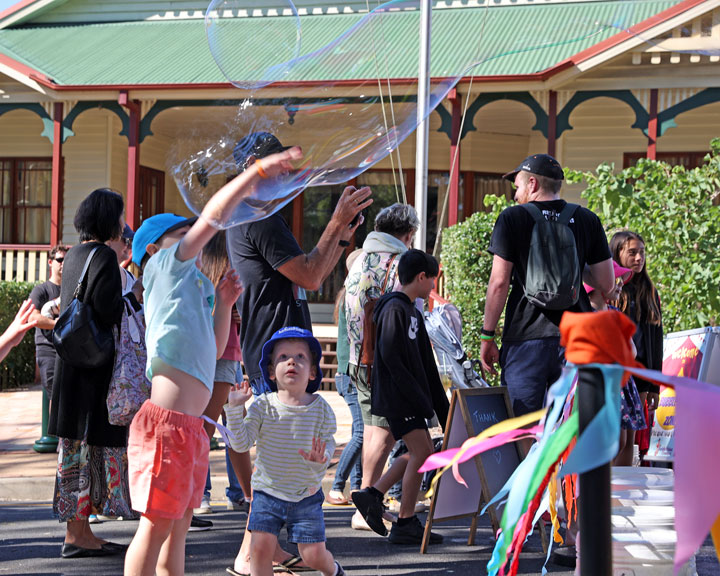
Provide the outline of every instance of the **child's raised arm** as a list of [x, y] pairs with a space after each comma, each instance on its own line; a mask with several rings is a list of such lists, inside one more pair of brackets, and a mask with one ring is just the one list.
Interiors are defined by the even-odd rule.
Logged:
[[23, 302], [14, 319], [2, 335], [0, 335], [0, 362], [10, 351], [10, 350], [20, 342], [27, 331], [36, 326], [38, 320], [30, 320], [30, 317], [35, 309], [32, 300], [28, 299]]
[[298, 146], [285, 151], [268, 156], [253, 164], [221, 188], [206, 204], [201, 215], [180, 242], [177, 251], [176, 256], [181, 262], [196, 258], [202, 249], [218, 230], [210, 223], [221, 221], [232, 213], [239, 203], [252, 192], [253, 186], [260, 178], [259, 168], [261, 163], [264, 178], [272, 178], [289, 171], [293, 170], [292, 162], [302, 158], [302, 152]]

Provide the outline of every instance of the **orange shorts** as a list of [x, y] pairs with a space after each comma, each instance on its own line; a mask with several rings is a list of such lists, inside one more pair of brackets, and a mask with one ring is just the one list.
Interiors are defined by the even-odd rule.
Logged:
[[188, 509], [200, 506], [209, 464], [209, 439], [203, 427], [203, 419], [160, 407], [147, 400], [131, 422], [128, 444], [128, 458], [130, 493], [133, 509], [146, 515], [175, 519], [182, 518]]

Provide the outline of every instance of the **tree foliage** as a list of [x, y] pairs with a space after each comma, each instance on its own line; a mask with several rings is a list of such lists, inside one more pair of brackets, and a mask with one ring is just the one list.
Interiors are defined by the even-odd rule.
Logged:
[[658, 289], [662, 304], [664, 329], [665, 333], [717, 324], [720, 317], [720, 259], [717, 254], [720, 243], [720, 208], [717, 204], [720, 193], [720, 138], [711, 141], [711, 153], [706, 156], [704, 164], [696, 169], [687, 169], [681, 166], [671, 166], [663, 162], [641, 159], [636, 165], [614, 173], [612, 164], [602, 164], [593, 172], [566, 171], [568, 182], [583, 182], [586, 188], [582, 195], [587, 200], [588, 208], [599, 214], [610, 240], [614, 231], [627, 228], [640, 234], [646, 242], [647, 270]]
[[492, 255], [487, 251], [493, 227], [501, 211], [511, 204], [503, 197], [487, 196], [484, 203], [490, 208], [490, 212], [476, 212], [461, 223], [444, 230], [441, 257], [445, 278], [447, 294], [454, 305], [456, 305], [463, 318], [463, 343], [468, 355], [473, 358], [479, 358], [480, 346], [480, 332], [483, 320], [486, 293], [492, 265]]

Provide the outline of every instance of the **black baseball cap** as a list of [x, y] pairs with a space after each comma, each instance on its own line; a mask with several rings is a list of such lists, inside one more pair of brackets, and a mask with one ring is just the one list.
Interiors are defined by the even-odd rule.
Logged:
[[233, 155], [236, 165], [242, 169], [246, 168], [245, 163], [250, 156], [260, 159], [275, 153], [283, 152], [291, 147], [283, 146], [277, 137], [270, 133], [266, 132], [254, 132], [238, 141], [233, 150]]
[[562, 167], [555, 158], [547, 154], [534, 154], [524, 159], [516, 169], [503, 175], [504, 179], [514, 182], [516, 176], [519, 172], [524, 171], [541, 176], [547, 177], [556, 180], [564, 180], [564, 175]]

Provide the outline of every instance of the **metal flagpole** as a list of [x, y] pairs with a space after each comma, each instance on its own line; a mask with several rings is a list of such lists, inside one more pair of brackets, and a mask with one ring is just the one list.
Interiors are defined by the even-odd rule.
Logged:
[[415, 207], [421, 224], [414, 241], [415, 248], [426, 250], [427, 226], [427, 198], [429, 121], [427, 117], [429, 106], [430, 66], [431, 0], [421, 0], [420, 37], [420, 51], [418, 81], [417, 108], [418, 127], [416, 133], [416, 171], [415, 194]]

